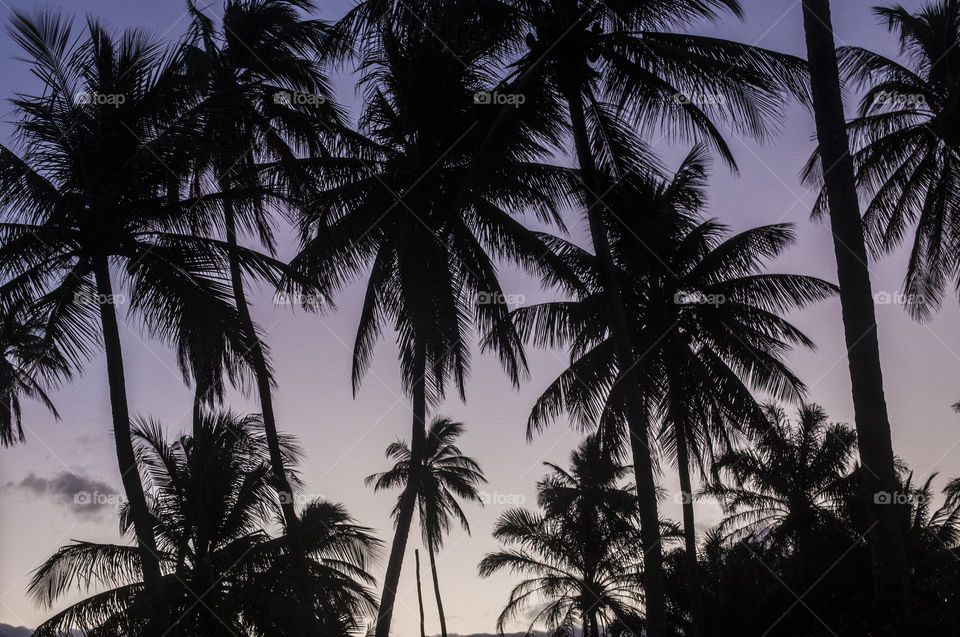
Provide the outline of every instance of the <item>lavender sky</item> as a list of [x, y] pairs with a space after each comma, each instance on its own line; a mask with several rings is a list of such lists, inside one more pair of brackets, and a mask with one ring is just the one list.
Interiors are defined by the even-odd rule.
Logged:
[[[344, 502], [355, 517], [388, 540], [393, 530], [388, 516], [394, 494], [374, 494], [362, 485], [363, 477], [386, 466], [382, 450], [392, 439], [409, 436], [409, 403], [400, 390], [396, 348], [389, 334], [378, 349], [372, 370], [355, 399], [350, 392], [349, 374], [352, 342], [360, 306], [360, 286], [352, 286], [337, 299], [339, 312], [318, 316], [274, 306], [269, 289], [256, 294], [255, 317], [265, 329], [277, 372], [277, 414], [280, 427], [298, 437], [307, 458], [300, 469], [308, 494]], [[107, 494], [119, 491], [120, 482], [111, 439], [105, 366], [103, 357], [90, 361], [81, 379], [53, 395], [64, 419], [59, 423], [31, 404], [25, 412], [28, 444], [0, 451], [0, 623], [34, 626], [52, 611], [38, 608], [24, 594], [30, 571], [68, 540], [118, 541], [117, 525], [112, 507], [76, 506], [73, 495], [78, 491]], [[504, 378], [497, 362], [476, 352], [466, 405], [452, 398], [437, 411], [468, 424], [461, 448], [481, 462], [489, 478], [487, 507], [467, 507], [474, 535], [454, 533], [439, 556], [439, 571], [451, 633], [492, 632], [513, 581], [508, 575], [478, 580], [475, 567], [484, 553], [496, 547], [489, 534], [500, 511], [515, 503], [534, 504], [534, 487], [546, 461], [563, 463], [582, 435], [560, 422], [529, 444], [525, 440], [525, 418], [536, 397], [565, 365], [561, 351], [530, 351], [532, 379], [516, 392]], [[960, 419], [949, 407], [960, 398], [960, 334], [956, 299], [949, 300], [939, 318], [925, 325], [911, 322], [899, 304], [877, 305], [886, 387], [896, 451], [922, 477], [939, 470], [942, 478], [960, 475]], [[810, 274], [835, 281], [835, 264], [828, 227], [808, 220], [813, 193], [803, 187], [797, 175], [813, 147], [811, 115], [798, 108], [790, 111], [779, 134], [764, 145], [728, 134], [741, 169], [738, 177], [717, 164], [713, 170], [709, 213], [737, 229], [784, 221], [795, 221], [800, 241], [772, 270]], [[172, 433], [189, 428], [191, 394], [184, 387], [169, 349], [142, 339], [141, 327], [131, 322], [122, 332], [132, 412], [159, 418]], [[818, 344], [818, 351], [794, 354], [791, 363], [810, 388], [810, 398], [826, 407], [833, 420], [851, 422], [852, 412], [838, 301], [833, 301], [792, 317]], [[186, 29], [185, 4], [179, 0], [0, 0], [3, 10], [45, 8], [82, 17], [90, 12], [116, 27], [141, 25], [172, 40]], [[794, 54], [804, 52], [799, 0], [743, 0], [746, 15], [743, 22], [730, 18], [698, 30]], [[833, 0], [838, 40], [895, 55], [896, 42], [870, 13], [871, 1]], [[36, 84], [7, 34], [0, 35], [0, 97], [36, 90]], [[415, 634], [418, 619], [412, 567], [419, 536], [413, 533], [403, 574], [393, 633], [404, 636]], [[905, 259], [900, 252], [873, 265], [874, 292], [896, 293], [902, 281]], [[535, 302], [550, 297], [520, 273], [503, 270], [504, 290]], [[351, 76], [337, 76], [338, 99], [354, 111], [360, 107]], [[719, 520], [719, 506], [706, 502], [696, 505], [703, 530]], [[683, 144], [653, 139], [665, 159], [675, 162], [686, 150]], [[336, 19], [352, 2], [331, 0], [322, 4], [319, 17]], [[4, 104], [0, 136], [9, 143], [11, 107]], [[671, 494], [678, 490], [672, 468], [665, 465], [662, 483]], [[585, 236], [584, 224], [572, 214], [568, 223], [575, 238]], [[251, 402], [235, 396], [229, 403], [237, 411], [256, 410]], [[663, 514], [679, 519], [679, 508], [669, 496]], [[439, 632], [432, 606], [428, 604], [428, 632]], [[295, 247], [291, 239], [281, 253], [289, 257]], [[915, 9], [921, 2], [908, 0], [904, 6]]]

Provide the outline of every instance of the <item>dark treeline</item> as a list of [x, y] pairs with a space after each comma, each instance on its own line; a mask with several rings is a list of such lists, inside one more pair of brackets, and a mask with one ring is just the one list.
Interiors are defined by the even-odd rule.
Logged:
[[[14, 14], [8, 30], [43, 87], [36, 95], [16, 94], [16, 140], [0, 149], [0, 443], [24, 443], [20, 400], [38, 400], [57, 418], [55, 390], [78, 375], [92, 356], [105, 354], [116, 456], [126, 502], [118, 513], [125, 544], [69, 543], [34, 571], [28, 591], [39, 604], [57, 609], [35, 635], [172, 636], [390, 634], [401, 577], [417, 578], [421, 635], [428, 615], [448, 637], [438, 557], [455, 528], [470, 533], [466, 504], [482, 502], [483, 468], [457, 445], [465, 426], [435, 413], [447, 397], [464, 398], [473, 350], [494, 353], [515, 387], [528, 379], [526, 347], [557, 348], [570, 363], [533, 404], [526, 426], [528, 437], [563, 419], [588, 433], [566, 465], [547, 463], [534, 508], [506, 510], [492, 532], [501, 547], [481, 560], [477, 576], [513, 575], [497, 630], [544, 630], [553, 636], [959, 635], [960, 484], [914, 474], [893, 455], [867, 258], [912, 243], [904, 293], [909, 311], [920, 321], [935, 314], [958, 267], [960, 0], [936, 0], [914, 15], [899, 7], [875, 10], [903, 48], [900, 62], [854, 47], [835, 48], [828, 0], [803, 1], [808, 60], [749, 45], [690, 34], [698, 24], [741, 17], [737, 0], [449, 0], [445, 2], [362, 0], [336, 20], [307, 0], [227, 0], [216, 14], [189, 0], [189, 30], [174, 41], [47, 13]], [[331, 311], [338, 292], [358, 282], [364, 289], [350, 377], [358, 389], [381, 337], [395, 337], [411, 421], [410, 437], [386, 448], [393, 466], [367, 479], [374, 488], [397, 491], [392, 538], [379, 539], [337, 502], [300, 502], [302, 453], [276, 416], [269, 336], [250, 316], [249, 286], [262, 284], [311, 311]], [[812, 111], [820, 141], [804, 176], [822, 190], [814, 212], [829, 218], [836, 246], [838, 283], [770, 270], [795, 237], [791, 223], [733, 231], [707, 214], [710, 162], [737, 169], [724, 129], [758, 140], [769, 138], [794, 102]], [[147, 336], [174, 348], [184, 381], [194, 392], [192, 430], [170, 437], [159, 423], [131, 414], [117, 312], [137, 320]], [[835, 295], [840, 297], [853, 392], [854, 427], [832, 423], [788, 364], [791, 351], [815, 345], [787, 317]], [[523, 269], [558, 300], [512, 309], [498, 277], [502, 266]], [[331, 90], [330, 77], [344, 69], [357, 73], [362, 102], [355, 127]], [[415, 520], [426, 550], [425, 578], [402, 569]], [[690, 151], [676, 169], [665, 167], [650, 144], [663, 133]], [[698, 532], [696, 503], [707, 497], [721, 503], [725, 519], [707, 534]], [[232, 387], [256, 397], [259, 414], [236, 415], [224, 403]], [[293, 260], [279, 260], [275, 228], [294, 227], [299, 243]], [[864, 92], [857, 118], [845, 122], [841, 89]], [[590, 232], [586, 248], [569, 238], [566, 225], [579, 218]], [[683, 505], [679, 522], [660, 515], [665, 497]], [[681, 491], [666, 495], [658, 482], [675, 471]], [[370, 574], [383, 557], [383, 580]]]

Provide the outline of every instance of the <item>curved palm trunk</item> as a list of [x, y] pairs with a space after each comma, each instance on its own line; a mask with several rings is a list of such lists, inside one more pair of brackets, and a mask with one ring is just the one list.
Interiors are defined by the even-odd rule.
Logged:
[[146, 590], [151, 598], [155, 600], [153, 616], [146, 633], [152, 637], [159, 637], [172, 628], [166, 625], [170, 618], [162, 586], [162, 578], [152, 520], [137, 465], [132, 439], [119, 330], [115, 307], [112, 302], [113, 296], [108, 259], [104, 257], [95, 262], [95, 277], [106, 358], [110, 399], [117, 459], [125, 495], [127, 499], [136, 537], [141, 569]]
[[[262, 344], [256, 333], [246, 298], [241, 267], [237, 258], [232, 253], [229, 262], [231, 284], [249, 355], [251, 359], [256, 382], [272, 470], [280, 484], [281, 504], [288, 535], [297, 535], [298, 521], [295, 509], [293, 494], [285, 468], [280, 445], [272, 399], [271, 381]], [[226, 240], [231, 247], [237, 247], [236, 221], [232, 205], [228, 199], [225, 203], [225, 218]], [[228, 192], [228, 185], [221, 183], [222, 192]]]
[[434, 544], [432, 541], [428, 543], [428, 551], [436, 600], [438, 609], [441, 631], [441, 637], [447, 637], [447, 632], [445, 620], [445, 615], [442, 602], [435, 559], [435, 553]]
[[426, 418], [426, 350], [421, 338], [415, 337], [414, 369], [415, 379], [413, 386], [413, 415], [409, 479], [401, 498], [395, 532], [384, 580], [375, 632], [375, 637], [388, 637], [402, 568], [403, 559], [420, 486], [426, 438], [425, 422]]
[[621, 380], [629, 390], [624, 392], [638, 494], [641, 535], [645, 553], [644, 568], [644, 586], [646, 597], [647, 633], [649, 637], [666, 637], [666, 601], [656, 488], [651, 450], [649, 446], [649, 416], [645, 399], [641, 396], [640, 384], [634, 369], [634, 356], [633, 337], [629, 328], [603, 219], [599, 208], [598, 183], [593, 157], [590, 149], [581, 92], [575, 87], [570, 87], [566, 96], [570, 113], [576, 151], [586, 192], [587, 214], [595, 254], [599, 264], [610, 328], [619, 368], [622, 372]]
[[424, 609], [422, 591], [420, 572], [420, 565], [419, 550], [415, 549], [416, 572], [416, 576], [418, 600], [420, 619], [420, 631], [421, 637], [425, 637], [425, 626]]
[[699, 566], [697, 556], [697, 543], [692, 489], [689, 466], [690, 462], [684, 426], [675, 423], [676, 428], [678, 469], [682, 498], [683, 527], [685, 546], [685, 559], [688, 583], [688, 593], [691, 599], [692, 637], [705, 637], [706, 620], [699, 574]]
[[884, 393], [874, 306], [853, 164], [845, 121], [829, 0], [803, 0], [803, 13], [817, 130], [835, 248], [842, 313], [847, 350], [860, 458], [863, 466], [861, 489], [871, 525], [867, 538], [870, 548], [878, 607], [888, 614], [887, 623], [909, 628], [909, 585], [905, 545], [907, 513], [898, 505], [878, 505], [874, 497], [881, 492], [894, 493], [898, 490], [890, 428]]
[[[301, 591], [305, 593], [311, 590], [309, 586], [306, 552], [301, 538], [293, 491], [287, 475], [281, 450], [273, 405], [271, 380], [262, 344], [256, 332], [246, 299], [240, 263], [235, 254], [231, 253], [229, 263], [232, 290], [245, 338], [247, 351], [251, 359], [256, 382], [271, 468], [278, 485], [278, 493], [296, 581]], [[232, 204], [229, 199], [225, 199], [224, 208], [226, 241], [232, 248], [237, 246], [236, 220]], [[304, 617], [301, 623], [304, 637], [313, 633], [313, 618], [311, 614]], [[229, 192], [229, 185], [223, 181], [219, 183], [222, 192]], [[306, 614], [314, 607], [312, 602], [302, 606]]]
[[201, 427], [203, 408], [203, 403], [205, 398], [204, 391], [198, 383], [195, 387], [194, 396], [192, 416], [192, 434], [195, 442], [200, 441], [203, 436], [203, 431]]
[[207, 469], [204, 465], [211, 457], [206, 447], [210, 442], [207, 429], [203, 427], [203, 406], [208, 390], [199, 383], [195, 385], [192, 419], [194, 449], [192, 453], [192, 475], [201, 477], [194, 486], [200, 495], [192, 512], [196, 530], [193, 540], [195, 565], [190, 575], [183, 573], [186, 555], [182, 555], [178, 567], [178, 575], [186, 583], [198, 601], [198, 627], [199, 633], [213, 637], [231, 633], [217, 616], [213, 609], [218, 608], [219, 599], [214, 596], [219, 592], [215, 590], [219, 578], [215, 576], [210, 554], [211, 542], [209, 535], [210, 525], [208, 518], [208, 508], [204, 504], [204, 475]]

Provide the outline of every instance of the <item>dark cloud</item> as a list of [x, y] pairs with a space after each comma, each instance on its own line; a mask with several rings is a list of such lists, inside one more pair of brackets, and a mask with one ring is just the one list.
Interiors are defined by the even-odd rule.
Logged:
[[4, 491], [16, 491], [35, 498], [45, 498], [60, 506], [68, 507], [74, 514], [84, 517], [100, 517], [105, 514], [114, 512], [121, 501], [119, 494], [112, 486], [98, 479], [67, 471], [63, 471], [49, 478], [38, 476], [32, 472], [19, 482], [10, 482], [0, 488]]

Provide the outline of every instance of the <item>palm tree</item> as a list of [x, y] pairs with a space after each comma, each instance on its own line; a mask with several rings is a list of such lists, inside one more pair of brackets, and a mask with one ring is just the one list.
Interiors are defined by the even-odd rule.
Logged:
[[958, 624], [955, 610], [958, 591], [956, 569], [952, 567], [960, 549], [960, 502], [957, 491], [958, 479], [949, 481], [942, 491], [944, 497], [941, 506], [936, 505], [932, 484], [938, 475], [934, 473], [920, 484], [914, 485], [912, 472], [907, 475], [900, 493], [908, 495], [911, 512], [911, 523], [908, 532], [908, 556], [911, 569], [911, 590], [916, 615], [924, 618], [926, 632], [948, 632]]
[[[960, 4], [957, 0], [936, 0], [911, 13], [902, 7], [874, 8], [889, 30], [898, 34], [906, 65], [859, 47], [843, 47], [838, 50], [841, 72], [852, 85], [865, 90], [857, 116], [847, 125], [855, 150], [853, 158], [857, 182], [870, 201], [863, 215], [869, 245], [878, 255], [900, 246], [913, 226], [914, 232], [905, 285], [907, 307], [917, 318], [928, 318], [941, 301], [945, 280], [953, 275], [955, 254], [950, 247], [956, 238], [958, 220], [956, 207], [959, 139], [952, 123], [960, 106], [952, 69], [958, 59]], [[807, 167], [810, 179], [820, 175], [816, 159]], [[826, 197], [819, 198], [818, 213], [825, 209]]]
[[[423, 540], [427, 547], [443, 637], [447, 635], [436, 565], [435, 554], [442, 546], [444, 536], [450, 534], [455, 521], [469, 534], [469, 522], [457, 499], [483, 503], [477, 487], [486, 481], [481, 468], [475, 460], [463, 455], [456, 442], [464, 430], [464, 424], [440, 417], [432, 422], [427, 433], [417, 502]], [[387, 447], [386, 455], [397, 462], [389, 471], [369, 476], [364, 482], [368, 485], [373, 484], [376, 491], [393, 488], [403, 488], [410, 479], [412, 452], [406, 442], [398, 441]], [[399, 515], [400, 501], [392, 512], [396, 519]]]
[[[626, 387], [637, 388], [641, 381], [626, 362], [633, 359], [636, 350], [610, 250], [608, 234], [620, 215], [603, 199], [611, 184], [602, 177], [599, 167], [608, 133], [615, 132], [620, 118], [647, 132], [653, 123], [670, 122], [668, 129], [707, 140], [732, 167], [734, 158], [713, 121], [720, 116], [748, 134], [763, 136], [767, 119], [777, 116], [780, 86], [803, 95], [803, 64], [799, 60], [747, 45], [675, 32], [701, 19], [714, 20], [724, 11], [741, 14], [737, 0], [692, 0], [613, 4], [596, 0], [510, 0], [503, 3], [515, 11], [511, 39], [522, 55], [515, 65], [514, 90], [544, 95], [566, 113], [574, 143], [594, 254], [597, 258], [615, 347]], [[659, 637], [665, 634], [665, 602], [660, 554], [656, 493], [646, 401], [639, 391], [627, 392], [627, 410], [647, 553], [646, 585], [650, 614], [650, 634]]]
[[[304, 603], [317, 618], [318, 634], [332, 637], [358, 633], [359, 617], [375, 607], [368, 568], [380, 545], [367, 528], [356, 525], [341, 505], [318, 500], [308, 504], [300, 514], [302, 535], [309, 557], [309, 590], [299, 589], [282, 538], [273, 538], [263, 529], [282, 517], [261, 419], [225, 413], [203, 414], [200, 425], [201, 439], [186, 435], [166, 441], [159, 423], [141, 420], [135, 428], [139, 468], [147, 480], [158, 534], [164, 587], [184, 633], [216, 636], [290, 634], [300, 629], [293, 608]], [[95, 593], [55, 614], [36, 630], [37, 637], [57, 635], [75, 629], [101, 634], [141, 634], [144, 615], [153, 601], [139, 576], [139, 553], [134, 546], [76, 541], [60, 549], [34, 572], [28, 591], [46, 607], [72, 592]], [[296, 460], [296, 450], [289, 440], [280, 440], [287, 464]], [[121, 514], [121, 528], [129, 530], [129, 508]]]
[[[693, 151], [670, 181], [651, 174], [622, 183], [609, 197], [616, 201], [627, 200], [635, 210], [610, 231], [611, 248], [639, 351], [631, 363], [644, 383], [644, 392], [658, 404], [662, 427], [659, 437], [661, 448], [676, 461], [681, 485], [687, 565], [694, 634], [703, 635], [705, 618], [699, 603], [691, 464], [703, 469], [715, 450], [730, 447], [730, 436], [763, 418], [751, 390], [763, 391], [787, 399], [798, 399], [806, 388], [784, 363], [784, 355], [794, 346], [812, 347], [810, 340], [781, 315], [831, 296], [834, 286], [809, 276], [761, 273], [764, 262], [777, 256], [794, 241], [791, 229], [784, 225], [760, 227], [726, 238], [726, 228], [713, 221], [695, 222], [704, 203], [705, 164], [700, 150]], [[623, 389], [617, 386], [618, 365], [603, 301], [597, 264], [593, 256], [569, 243], [552, 240], [572, 271], [584, 273], [583, 288], [589, 291], [577, 300], [542, 304], [514, 311], [520, 334], [540, 345], [570, 345], [571, 364], [538, 399], [528, 421], [528, 433], [541, 428], [566, 410], [584, 427], [600, 426], [607, 433], [618, 430], [623, 418]]]
[[481, 578], [504, 570], [528, 576], [511, 590], [509, 601], [499, 617], [497, 626], [499, 631], [539, 598], [545, 603], [534, 615], [527, 630], [530, 635], [537, 624], [543, 622], [552, 634], [571, 634], [579, 627], [586, 636], [610, 635], [609, 628], [616, 623], [639, 634], [643, 621], [641, 617], [643, 548], [636, 530], [637, 509], [635, 492], [620, 483], [630, 470], [616, 463], [598, 438], [590, 435], [572, 455], [570, 472], [547, 462], [552, 472], [537, 484], [538, 501], [543, 514], [519, 508], [501, 514], [493, 535], [507, 547], [484, 557], [479, 566]]
[[911, 508], [910, 549], [911, 556], [919, 552], [936, 553], [955, 548], [960, 544], [960, 502], [957, 498], [955, 480], [948, 483], [943, 491], [945, 498], [941, 506], [935, 508], [932, 484], [938, 474], [934, 471], [922, 484], [914, 485], [912, 471], [907, 477], [900, 493], [907, 494]]
[[[150, 555], [153, 531], [134, 464], [116, 306], [127, 303], [157, 337], [176, 344], [185, 376], [195, 371], [192, 364], [211, 344], [239, 359], [245, 357], [228, 288], [220, 275], [228, 253], [235, 253], [248, 270], [267, 273], [277, 268], [275, 262], [245, 248], [232, 250], [222, 242], [198, 238], [190, 230], [202, 227], [204, 218], [219, 196], [182, 197], [188, 172], [177, 173], [171, 168], [188, 166], [196, 150], [195, 121], [189, 109], [192, 91], [179, 80], [180, 60], [136, 30], [117, 38], [93, 22], [86, 37], [73, 42], [69, 28], [55, 18], [16, 16], [13, 36], [35, 61], [35, 71], [46, 82], [46, 97], [19, 96], [15, 103], [22, 115], [19, 130], [26, 152], [22, 157], [2, 147], [3, 207], [8, 221], [1, 225], [0, 268], [5, 279], [0, 289], [5, 304], [32, 303], [31, 311], [44, 319], [45, 338], [63, 351], [87, 352], [101, 337], [105, 347], [119, 466], [143, 557], [144, 581], [153, 591], [159, 576], [156, 557]], [[125, 266], [120, 271], [124, 288], [114, 295], [112, 263]]]
[[[32, 311], [44, 317], [47, 338], [79, 348], [101, 339], [105, 350], [118, 463], [136, 535], [143, 580], [155, 599], [156, 623], [150, 624], [151, 635], [163, 632], [159, 622], [166, 621], [153, 523], [135, 465], [116, 307], [125, 302], [159, 338], [175, 342], [186, 330], [184, 321], [203, 314], [213, 325], [232, 323], [229, 292], [218, 273], [228, 251], [220, 242], [201, 239], [180, 230], [195, 225], [217, 197], [181, 198], [187, 176], [170, 168], [188, 166], [195, 136], [189, 111], [189, 92], [177, 78], [178, 58], [137, 30], [114, 36], [94, 21], [89, 23], [87, 36], [74, 38], [67, 23], [56, 17], [15, 14], [12, 33], [44, 83], [43, 96], [20, 96], [13, 101], [21, 116], [17, 128], [24, 154], [0, 146], [0, 204], [6, 218], [0, 226], [0, 293], [5, 307], [22, 302], [32, 303]], [[248, 250], [234, 250], [249, 269], [260, 270], [267, 266]], [[115, 289], [112, 271], [116, 266], [123, 288]]]
[[834, 241], [845, 340], [850, 371], [856, 428], [861, 460], [864, 467], [861, 494], [871, 519], [877, 522], [868, 535], [878, 604], [891, 622], [909, 626], [908, 575], [904, 544], [905, 512], [902, 507], [878, 505], [873, 498], [880, 492], [894, 493], [898, 485], [889, 422], [884, 393], [874, 306], [854, 167], [846, 126], [829, 0], [803, 0], [803, 13], [820, 159], [828, 169], [822, 173]]
[[[186, 75], [202, 93], [202, 152], [194, 161], [199, 180], [208, 179], [223, 198], [216, 222], [231, 249], [236, 248], [240, 232], [253, 233], [268, 250], [273, 251], [273, 228], [269, 209], [294, 206], [305, 185], [305, 172], [297, 164], [303, 153], [313, 156], [324, 151], [325, 144], [340, 125], [340, 114], [331, 97], [328, 82], [316, 60], [325, 33], [324, 23], [304, 16], [314, 8], [310, 0], [226, 0], [218, 25], [190, 0], [188, 4], [192, 17], [191, 40], [185, 51]], [[232, 292], [242, 327], [245, 349], [248, 353], [269, 443], [271, 463], [278, 480], [284, 516], [292, 550], [302, 561], [303, 547], [299, 547], [293, 493], [283, 466], [273, 402], [273, 385], [267, 351], [250, 314], [244, 280], [245, 270], [233, 251], [228, 261]], [[319, 294], [311, 293], [302, 298], [319, 298]]]
[[469, 2], [425, 13], [409, 23], [381, 22], [377, 44], [366, 50], [362, 66], [366, 108], [361, 118], [360, 155], [330, 159], [319, 173], [329, 186], [313, 200], [303, 221], [304, 247], [291, 265], [309, 278], [349, 280], [370, 271], [354, 350], [352, 381], [355, 392], [370, 364], [374, 344], [389, 325], [397, 334], [405, 390], [412, 398], [411, 472], [399, 504], [395, 535], [384, 580], [376, 637], [387, 637], [406, 544], [420, 486], [425, 449], [427, 408], [439, 404], [452, 384], [463, 400], [470, 359], [469, 336], [475, 324], [482, 333], [493, 333], [488, 345], [497, 352], [511, 381], [517, 384], [527, 368], [498, 278], [495, 259], [508, 261], [542, 273], [550, 265], [548, 250], [511, 215], [514, 211], [533, 210], [545, 221], [560, 223], [554, 200], [570, 190], [566, 172], [536, 162], [545, 150], [534, 141], [543, 135], [524, 124], [528, 112], [521, 108], [507, 118], [503, 136], [477, 153], [498, 111], [475, 101], [475, 93], [490, 88], [488, 78], [496, 49], [478, 40]]
[[50, 386], [70, 377], [72, 370], [70, 353], [45, 337], [42, 319], [26, 314], [29, 310], [21, 304], [0, 312], [0, 446], [8, 446], [24, 441], [21, 402], [22, 397], [31, 398], [41, 403], [58, 421], [61, 417], [47, 393]]
[[829, 423], [825, 411], [817, 405], [805, 404], [798, 411], [796, 423], [790, 422], [781, 408], [771, 405], [766, 407], [769, 426], [748, 448], [729, 451], [719, 458], [713, 469], [719, 475], [727, 475], [727, 483], [721, 480], [707, 488], [706, 492], [721, 498], [727, 516], [719, 527], [730, 537], [760, 536], [778, 545], [792, 547], [797, 560], [804, 572], [802, 585], [809, 587], [815, 578], [808, 567], [816, 561], [816, 535], [824, 528], [837, 528], [843, 524], [838, 513], [849, 479], [856, 448], [856, 433], [844, 424]]
[[420, 573], [420, 564], [419, 549], [415, 549], [415, 569], [417, 588], [418, 605], [420, 621], [420, 633], [421, 637], [426, 637], [425, 632], [425, 620], [423, 602], [422, 589]]

